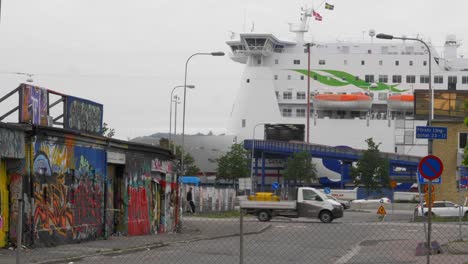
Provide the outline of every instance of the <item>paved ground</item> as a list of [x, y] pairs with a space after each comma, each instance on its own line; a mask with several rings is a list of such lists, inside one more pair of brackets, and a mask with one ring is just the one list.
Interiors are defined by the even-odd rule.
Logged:
[[[59, 246], [46, 248], [26, 249], [21, 251], [21, 263], [33, 263], [37, 264], [64, 263], [75, 262], [85, 257], [104, 255], [112, 255], [127, 254], [131, 253], [179, 243], [188, 243], [203, 240], [235, 236], [239, 235], [239, 219], [216, 219], [190, 218], [185, 222], [181, 233], [170, 233], [142, 236], [112, 236], [107, 240], [100, 240]], [[15, 263], [16, 250], [0, 249], [0, 264], [10, 264]], [[255, 234], [265, 230], [270, 226], [257, 222], [252, 222], [243, 230], [247, 234]]]

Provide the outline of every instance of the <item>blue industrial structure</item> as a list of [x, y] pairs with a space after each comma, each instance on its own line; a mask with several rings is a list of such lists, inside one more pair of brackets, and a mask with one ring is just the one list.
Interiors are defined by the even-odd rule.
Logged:
[[[327, 178], [321, 179], [320, 183], [325, 187], [337, 187], [344, 188], [345, 184], [351, 182], [350, 171], [353, 162], [358, 161], [364, 150], [353, 149], [348, 147], [337, 147], [315, 144], [309, 144], [302, 142], [291, 142], [264, 140], [244, 140], [244, 148], [252, 152], [253, 147], [253, 157], [255, 160], [254, 171], [254, 175], [258, 175], [259, 168], [261, 169], [261, 189], [264, 190], [266, 170], [278, 170], [281, 168], [275, 167], [265, 167], [265, 159], [285, 159], [293, 154], [291, 153], [306, 151], [314, 158], [321, 158], [327, 168], [327, 163], [334, 163], [339, 164], [339, 168], [335, 166], [335, 171], [341, 174], [341, 179], [339, 182], [331, 181]], [[416, 182], [417, 169], [419, 161], [422, 157], [382, 152], [382, 155], [388, 159], [390, 164], [390, 177], [402, 181], [406, 181], [405, 189], [409, 189], [412, 183]], [[261, 166], [259, 167], [259, 158], [261, 161]]]

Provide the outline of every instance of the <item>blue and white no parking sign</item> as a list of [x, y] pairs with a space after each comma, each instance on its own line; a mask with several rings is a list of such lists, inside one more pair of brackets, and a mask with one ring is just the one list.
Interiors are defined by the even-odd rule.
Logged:
[[419, 162], [418, 169], [419, 172], [424, 179], [431, 181], [436, 179], [440, 177], [443, 171], [444, 166], [443, 165], [442, 161], [437, 156], [431, 155], [429, 155], [425, 157]]

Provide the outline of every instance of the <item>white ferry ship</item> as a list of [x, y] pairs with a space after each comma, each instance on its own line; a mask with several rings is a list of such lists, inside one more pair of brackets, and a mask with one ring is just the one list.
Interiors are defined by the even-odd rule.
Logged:
[[[261, 124], [307, 124], [307, 102], [308, 78], [310, 78], [310, 143], [366, 149], [365, 139], [372, 137], [380, 146], [380, 151], [422, 156], [427, 155], [427, 140], [415, 139], [415, 127], [421, 125], [426, 125], [426, 121], [413, 119], [413, 89], [428, 89], [429, 75], [428, 76], [429, 58], [426, 47], [421, 42], [394, 40], [374, 40], [375, 32], [370, 31], [368, 43], [335, 42], [329, 43], [316, 41], [310, 44], [310, 73], [308, 63], [309, 53], [306, 46], [310, 41], [305, 39], [305, 34], [309, 29], [308, 22], [312, 10], [302, 10], [300, 23], [290, 23], [290, 31], [295, 34], [295, 41], [280, 40], [272, 34], [251, 32], [239, 34], [238, 39], [232, 39], [226, 42], [231, 48], [231, 60], [245, 65], [237, 97], [233, 105], [228, 129], [229, 133], [238, 136], [238, 141], [252, 138], [256, 125], [255, 139], [263, 139]], [[432, 82], [433, 89], [452, 90], [468, 90], [468, 60], [456, 54], [460, 44], [455, 35], [448, 35], [441, 54], [427, 41], [431, 48]], [[315, 160], [319, 170], [319, 176], [337, 180], [341, 169], [338, 161]]]

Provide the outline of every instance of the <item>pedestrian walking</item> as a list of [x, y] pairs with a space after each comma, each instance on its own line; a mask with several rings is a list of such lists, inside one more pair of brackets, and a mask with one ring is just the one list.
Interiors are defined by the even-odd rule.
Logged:
[[192, 213], [195, 213], [195, 205], [193, 201], [192, 187], [190, 187], [188, 193], [187, 191], [186, 199], [189, 203], [191, 210]]

